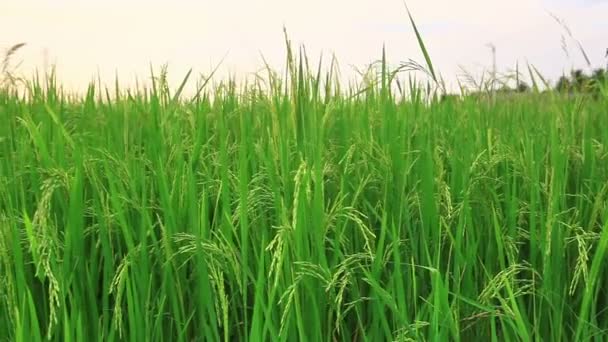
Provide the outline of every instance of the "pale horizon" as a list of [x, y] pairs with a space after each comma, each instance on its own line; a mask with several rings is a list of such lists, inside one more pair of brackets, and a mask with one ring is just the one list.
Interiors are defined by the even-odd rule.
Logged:
[[[132, 83], [135, 78], [147, 79], [151, 65], [158, 69], [163, 64], [168, 64], [171, 83], [178, 82], [191, 67], [195, 74], [207, 74], [224, 58], [218, 77], [225, 77], [229, 74], [241, 76], [258, 71], [263, 65], [262, 55], [277, 69], [282, 67], [285, 57], [284, 26], [294, 46], [304, 45], [311, 59], [315, 61], [322, 52], [327, 63], [334, 54], [347, 78], [352, 66], [362, 67], [379, 58], [385, 44], [389, 63], [396, 65], [411, 58], [419, 62], [424, 62], [402, 0], [372, 1], [323, 1], [235, 0], [216, 2], [175, 1], [170, 4], [159, 1], [89, 1], [61, 0], [50, 2], [6, 0], [0, 5], [0, 31], [5, 32], [0, 41], [0, 48], [4, 49], [21, 42], [28, 44], [17, 54], [17, 60], [24, 61], [18, 71], [27, 76], [47, 65], [56, 65], [60, 81], [70, 89], [81, 89], [98, 75], [104, 83], [112, 83], [117, 75], [123, 85]], [[496, 46], [497, 72], [504, 72], [529, 63], [537, 67], [543, 75], [553, 81], [573, 68], [587, 70], [606, 66], [605, 54], [608, 43], [603, 36], [608, 30], [608, 1], [571, 1], [516, 0], [509, 2], [467, 0], [456, 3], [449, 1], [407, 1], [427, 46], [435, 67], [452, 87], [463, 68], [475, 74], [492, 69], [492, 56], [488, 43]], [[550, 15], [563, 19], [571, 31], [572, 37]], [[578, 41], [583, 46], [591, 63], [589, 67], [578, 47]]]

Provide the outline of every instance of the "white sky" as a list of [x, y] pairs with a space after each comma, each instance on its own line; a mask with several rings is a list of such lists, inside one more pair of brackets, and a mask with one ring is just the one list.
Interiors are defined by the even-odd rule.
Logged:
[[[261, 53], [276, 67], [281, 67], [285, 54], [283, 28], [285, 24], [293, 44], [305, 44], [310, 58], [316, 60], [321, 51], [328, 57], [334, 52], [345, 74], [351, 65], [362, 66], [380, 57], [382, 45], [386, 43], [389, 60], [393, 65], [411, 58], [423, 61], [401, 0], [201, 0], [197, 1], [179, 0], [168, 1], [146, 0], [39, 0], [0, 0], [0, 49], [22, 41], [28, 44], [18, 56], [24, 62], [20, 70], [26, 72], [43, 66], [43, 50], [48, 49], [49, 63], [56, 63], [61, 80], [70, 88], [84, 87], [98, 72], [104, 81], [112, 82], [115, 74], [126, 84], [137, 76], [146, 79], [150, 64], [157, 66], [167, 62], [172, 80], [177, 81], [191, 66], [198, 73], [207, 73], [227, 54], [221, 74], [254, 72], [262, 66]], [[447, 80], [453, 82], [463, 66], [474, 72], [491, 69], [492, 59], [487, 43], [496, 45], [499, 72], [513, 69], [516, 63], [532, 62], [546, 76], [554, 80], [563, 72], [574, 66], [584, 68], [585, 63], [575, 43], [568, 38], [569, 58], [562, 49], [562, 36], [566, 32], [548, 15], [549, 11], [566, 21], [574, 36], [584, 46], [594, 67], [606, 66], [605, 52], [608, 47], [608, 0], [409, 0], [408, 4], [425, 40], [435, 66]]]

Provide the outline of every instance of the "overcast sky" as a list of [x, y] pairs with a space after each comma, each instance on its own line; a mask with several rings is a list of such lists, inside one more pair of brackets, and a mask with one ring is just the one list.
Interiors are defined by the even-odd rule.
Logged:
[[[280, 67], [285, 55], [283, 31], [285, 25], [294, 44], [305, 44], [310, 57], [315, 57], [321, 52], [336, 55], [344, 72], [348, 73], [349, 65], [363, 66], [379, 57], [384, 43], [387, 47], [389, 60], [393, 65], [410, 58], [423, 61], [401, 0], [230, 0], [200, 1], [176, 0], [170, 1], [140, 0], [55, 0], [51, 1], [15, 0], [0, 0], [0, 47], [5, 48], [15, 43], [24, 42], [28, 44], [18, 57], [24, 62], [20, 70], [27, 72], [43, 65], [45, 48], [50, 63], [57, 65], [60, 78], [69, 87], [82, 87], [98, 73], [110, 83], [117, 72], [125, 84], [136, 76], [147, 77], [150, 63], [157, 66], [166, 62], [174, 79], [181, 77], [191, 67], [198, 72], [207, 72], [226, 55], [221, 73], [240, 73], [254, 72], [262, 66], [261, 53], [274, 65]], [[498, 70], [503, 71], [514, 68], [516, 63], [532, 63], [546, 76], [554, 80], [563, 72], [573, 67], [586, 68], [586, 64], [576, 44], [549, 14], [553, 14], [564, 20], [573, 35], [586, 50], [593, 67], [606, 66], [605, 52], [608, 47], [608, 0], [409, 0], [408, 4], [424, 38], [436, 68], [452, 83], [460, 73], [461, 66], [473, 72], [492, 68], [492, 57], [487, 43], [496, 45]], [[569, 55], [562, 50], [565, 42]]]

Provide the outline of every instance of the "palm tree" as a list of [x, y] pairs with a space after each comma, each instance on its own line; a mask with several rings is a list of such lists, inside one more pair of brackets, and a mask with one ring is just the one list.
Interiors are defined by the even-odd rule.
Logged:
[[604, 69], [600, 68], [593, 71], [592, 79], [596, 82], [600, 83], [604, 83], [606, 81], [607, 71]]
[[583, 91], [589, 81], [589, 79], [587, 75], [585, 75], [583, 71], [579, 69], [578, 69], [571, 71], [571, 80], [576, 90], [581, 91]]
[[608, 78], [607, 76], [608, 72], [604, 69], [600, 68], [595, 70], [594, 71], [591, 77], [591, 88], [594, 93], [599, 94], [601, 91], [602, 87], [608, 86], [607, 85]]
[[520, 80], [517, 86], [516, 91], [521, 93], [526, 92], [527, 92], [530, 90], [530, 86], [525, 82]]
[[557, 83], [555, 89], [561, 92], [565, 91], [570, 90], [571, 86], [571, 83], [569, 79], [564, 75], [562, 75], [559, 79]]

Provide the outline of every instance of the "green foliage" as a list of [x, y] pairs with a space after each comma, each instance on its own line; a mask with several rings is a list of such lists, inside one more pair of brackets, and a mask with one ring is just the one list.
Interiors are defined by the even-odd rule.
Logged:
[[608, 96], [587, 99], [582, 95], [531, 92], [512, 98], [492, 101], [472, 96], [433, 98], [434, 92], [411, 82], [408, 92], [396, 93], [394, 73], [383, 58], [381, 82], [368, 82], [359, 88], [343, 89], [335, 80], [333, 63], [326, 76], [308, 63], [304, 54], [295, 59], [290, 47], [289, 71], [285, 80], [272, 71], [245, 87], [228, 80], [209, 89], [207, 78], [192, 99], [182, 93], [190, 72], [174, 94], [166, 82], [166, 69], [154, 78], [153, 88], [110, 91], [91, 85], [83, 97], [67, 96], [51, 78], [44, 86], [33, 80], [24, 96], [0, 93], [0, 247], [0, 341], [83, 340], [118, 341], [512, 341], [606, 340], [608, 328], [608, 270], [605, 261], [608, 244], [608, 131], [597, 123], [605, 121]]
[[562, 92], [573, 92], [598, 94], [607, 87], [607, 82], [606, 71], [607, 70], [600, 68], [593, 71], [591, 75], [585, 74], [582, 70], [578, 69], [571, 71], [570, 76], [561, 76], [555, 87], [556, 90]]

